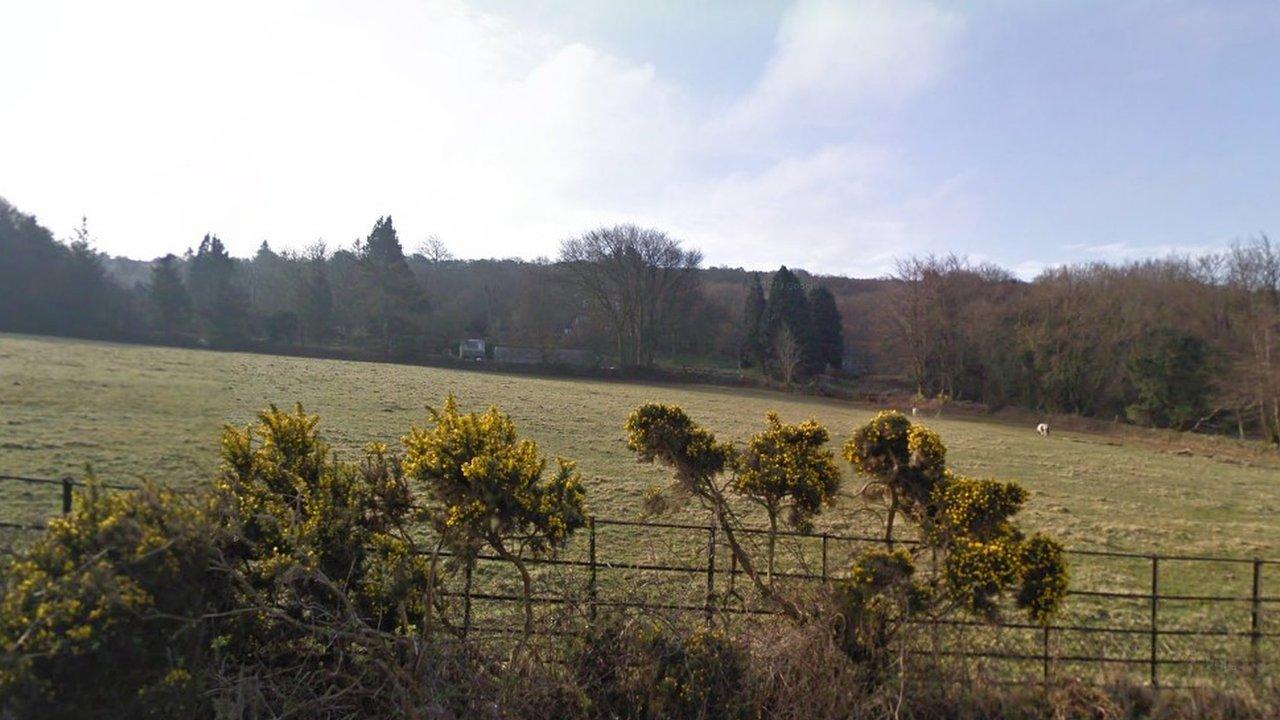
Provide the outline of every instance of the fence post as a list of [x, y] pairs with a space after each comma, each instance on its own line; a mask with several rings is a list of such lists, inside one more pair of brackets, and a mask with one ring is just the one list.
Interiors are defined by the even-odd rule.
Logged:
[[471, 625], [472, 575], [475, 559], [469, 559], [465, 567], [464, 596], [463, 640], [465, 640], [469, 634], [469, 630]]
[[1150, 641], [1150, 681], [1153, 688], [1158, 686], [1158, 602], [1159, 598], [1158, 591], [1158, 574], [1159, 558], [1156, 554], [1151, 556], [1151, 618]]
[[[935, 665], [941, 663], [942, 642], [938, 620], [938, 615], [934, 612], [929, 612], [929, 622], [930, 638], [932, 645], [933, 655], [932, 659]], [[936, 573], [937, 563], [937, 546], [931, 548], [931, 569]]]
[[74, 484], [74, 480], [69, 476], [65, 476], [61, 479], [62, 489], [62, 514], [66, 515], [71, 513], [72, 508], [72, 495]]
[[731, 596], [736, 592], [736, 584], [737, 562], [736, 554], [730, 552], [731, 567], [729, 573], [728, 590], [726, 595]]
[[828, 577], [828, 534], [824, 533], [822, 535], [822, 544], [821, 548], [822, 552], [822, 581], [825, 585]]
[[1261, 571], [1262, 563], [1261, 559], [1255, 557], [1253, 561], [1253, 569], [1251, 607], [1251, 653], [1252, 667], [1255, 677], [1260, 677], [1261, 664], [1260, 659], [1260, 622], [1261, 600]]
[[589, 519], [589, 585], [588, 589], [589, 607], [589, 618], [594, 622], [597, 615], [597, 561], [596, 538], [596, 519], [592, 515]]
[[708, 526], [708, 551], [705, 610], [706, 621], [709, 626], [713, 620], [714, 594], [714, 582], [716, 547], [716, 526], [713, 524]]
[[1043, 681], [1046, 686], [1049, 684], [1051, 671], [1050, 654], [1050, 629], [1047, 624], [1043, 629], [1042, 657], [1043, 663]]

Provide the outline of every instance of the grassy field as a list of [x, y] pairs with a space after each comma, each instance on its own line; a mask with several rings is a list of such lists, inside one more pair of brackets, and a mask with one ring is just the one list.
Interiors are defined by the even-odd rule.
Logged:
[[[322, 430], [340, 450], [353, 450], [371, 439], [396, 443], [412, 424], [425, 422], [427, 408], [452, 391], [466, 408], [500, 405], [547, 453], [577, 459], [587, 481], [593, 510], [601, 516], [634, 517], [646, 487], [665, 480], [660, 469], [637, 464], [625, 446], [622, 424], [631, 408], [646, 401], [675, 402], [724, 438], [743, 440], [762, 425], [764, 413], [772, 408], [791, 421], [814, 417], [827, 426], [838, 444], [874, 410], [848, 403], [774, 393], [690, 386], [660, 386], [540, 378], [393, 365], [156, 348], [0, 334], [0, 473], [55, 477], [80, 472], [88, 462], [103, 479], [125, 482], [144, 477], [174, 484], [198, 483], [215, 473], [218, 432], [224, 423], [247, 424], [260, 407], [297, 403], [322, 416]], [[924, 419], [941, 433], [949, 449], [949, 463], [960, 472], [1020, 481], [1032, 492], [1024, 522], [1056, 533], [1072, 546], [1143, 551], [1280, 555], [1280, 472], [1274, 466], [1250, 465], [1123, 445], [1108, 437], [1058, 432], [1046, 440], [1027, 428], [963, 419]], [[839, 507], [830, 515], [826, 528], [847, 531], [854, 525]]]
[[[201, 484], [215, 472], [218, 431], [224, 423], [247, 424], [259, 407], [297, 403], [323, 417], [321, 428], [338, 449], [350, 451], [373, 439], [394, 443], [450, 391], [469, 409], [499, 404], [546, 453], [576, 459], [587, 483], [592, 512], [602, 517], [637, 518], [645, 489], [666, 479], [660, 468], [637, 464], [625, 446], [622, 425], [630, 409], [646, 401], [675, 402], [722, 437], [742, 441], [761, 426], [768, 409], [792, 421], [813, 417], [828, 426], [837, 446], [875, 410], [848, 403], [760, 391], [552, 379], [406, 366], [158, 348], [0, 334], [0, 473], [57, 477], [91, 465], [102, 479], [127, 483], [143, 477], [177, 485]], [[1169, 553], [1280, 556], [1280, 472], [1274, 464], [1165, 452], [1150, 444], [1120, 442], [1108, 436], [1059, 432], [1042, 439], [1031, 428], [942, 416], [923, 420], [942, 434], [951, 466], [961, 473], [1019, 481], [1032, 492], [1021, 522], [1059, 536], [1069, 547]], [[1249, 566], [1162, 567], [1162, 589], [1247, 594], [1251, 579]], [[1141, 591], [1150, 578], [1142, 562], [1079, 563], [1073, 573], [1077, 584]], [[57, 489], [0, 483], [0, 519], [37, 518], [57, 510]], [[836, 532], [864, 532], [853, 498], [845, 498], [819, 522], [819, 528]], [[1170, 613], [1248, 624], [1244, 618], [1172, 607]], [[622, 554], [642, 553], [633, 535], [618, 536]], [[1280, 595], [1280, 576], [1268, 583], [1269, 595]], [[1147, 610], [1138, 602], [1131, 613], [1139, 619]], [[857, 486], [846, 468], [846, 492]], [[1093, 607], [1088, 616], [1113, 613]]]

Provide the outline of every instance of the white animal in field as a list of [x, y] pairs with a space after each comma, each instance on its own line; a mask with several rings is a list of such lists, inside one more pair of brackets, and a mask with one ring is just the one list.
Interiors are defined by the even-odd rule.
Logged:
[[913, 407], [912, 406], [911, 411], [912, 416], [917, 416], [918, 414], [918, 409], [917, 407]]
[[1041, 422], [1036, 427], [1036, 432], [1040, 435], [1044, 437], [1048, 437], [1050, 433], [1050, 429], [1048, 424]]

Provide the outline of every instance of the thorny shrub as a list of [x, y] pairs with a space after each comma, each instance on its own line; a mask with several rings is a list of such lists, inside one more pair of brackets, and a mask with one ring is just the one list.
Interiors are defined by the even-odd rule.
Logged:
[[461, 413], [454, 395], [448, 395], [441, 410], [430, 410], [435, 426], [425, 429], [413, 428], [403, 440], [406, 450], [403, 473], [423, 489], [427, 503], [427, 512], [441, 541], [455, 553], [472, 558], [485, 545], [518, 568], [523, 584], [526, 635], [533, 630], [531, 577], [524, 553], [541, 557], [564, 546], [571, 534], [586, 524], [585, 492], [574, 462], [557, 457], [555, 472], [544, 478], [546, 463], [534, 442], [518, 437], [513, 420], [494, 406], [483, 413]]
[[[1018, 484], [957, 476], [946, 467], [946, 448], [937, 434], [896, 412], [886, 410], [855, 431], [843, 450], [856, 471], [869, 478], [868, 487], [880, 487], [888, 496], [885, 541], [892, 546], [894, 515], [899, 511], [917, 526], [922, 543], [886, 556], [869, 553], [860, 558], [843, 584], [848, 628], [873, 627], [875, 632], [850, 635], [846, 632], [846, 648], [854, 659], [882, 655], [897, 627], [917, 616], [940, 617], [958, 608], [988, 619], [996, 619], [1007, 596], [1035, 622], [1047, 625], [1061, 606], [1067, 590], [1067, 569], [1061, 544], [1043, 535], [1026, 536], [1013, 520], [1028, 495]], [[900, 568], [888, 576], [899, 579], [880, 588], [866, 581], [867, 568]], [[905, 591], [917, 600], [904, 606], [900, 598]], [[929, 560], [925, 573], [915, 571], [923, 558]], [[887, 558], [898, 559], [886, 566]]]
[[833, 503], [840, 486], [840, 474], [831, 451], [824, 448], [829, 438], [828, 431], [815, 421], [811, 420], [796, 424], [783, 423], [776, 413], [769, 412], [765, 430], [752, 436], [744, 449], [735, 455], [732, 489], [764, 509], [769, 523], [767, 555], [767, 575], [772, 580], [779, 515], [785, 510], [788, 524], [794, 529], [806, 532], [812, 530], [812, 520], [824, 507]]
[[47, 531], [32, 547], [0, 571], [0, 717], [73, 718], [96, 716], [100, 708], [115, 708], [120, 717], [178, 717], [204, 709], [200, 693], [207, 688], [203, 667], [215, 653], [208, 628], [191, 620], [208, 608], [225, 606], [233, 591], [226, 579], [212, 568], [221, 534], [203, 506], [185, 501], [178, 493], [148, 485], [129, 495], [105, 493], [92, 478], [71, 514], [49, 520]]
[[48, 532], [2, 571], [0, 606], [0, 717], [116, 717], [247, 716], [387, 716], [438, 707], [446, 668], [467, 668], [467, 660], [445, 662], [430, 628], [442, 609], [430, 560], [415, 545], [413, 527], [421, 517], [398, 458], [380, 443], [367, 446], [357, 463], [340, 461], [316, 431], [318, 419], [298, 407], [291, 413], [271, 407], [251, 427], [226, 427], [222, 437], [222, 470], [209, 491], [182, 494], [149, 486], [133, 494], [104, 493], [91, 481], [70, 515], [50, 521]]
[[752, 697], [749, 656], [740, 640], [719, 629], [673, 625], [641, 615], [610, 613], [601, 616], [582, 636], [572, 639], [566, 661], [575, 687], [580, 691], [584, 716], [636, 720], [663, 719], [684, 720], [728, 720], [747, 717]]

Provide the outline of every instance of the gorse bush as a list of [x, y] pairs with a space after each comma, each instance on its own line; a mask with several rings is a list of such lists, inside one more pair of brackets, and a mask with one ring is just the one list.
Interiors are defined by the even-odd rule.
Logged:
[[411, 631], [422, 625], [428, 613], [425, 601], [430, 584], [427, 560], [417, 554], [408, 530], [420, 517], [397, 458], [383, 444], [368, 444], [359, 463], [340, 462], [316, 431], [319, 418], [305, 413], [300, 406], [288, 413], [273, 407], [259, 414], [258, 424], [244, 428], [227, 427], [222, 436], [223, 471], [215, 484], [219, 522], [230, 541], [225, 548], [225, 562], [238, 568], [251, 590], [300, 603], [316, 602], [332, 606], [329, 589], [292, 581], [303, 572], [314, 572], [332, 580], [352, 609], [379, 629]]
[[1025, 489], [1013, 483], [948, 476], [945, 482], [936, 485], [931, 503], [936, 509], [927, 528], [932, 542], [943, 544], [954, 538], [974, 538], [986, 541], [998, 538], [1016, 536], [1017, 531], [1010, 521], [1011, 516], [1019, 511], [1027, 496]]
[[69, 516], [52, 520], [48, 532], [4, 570], [0, 601], [0, 717], [70, 717], [291, 716], [314, 717], [399, 716], [435, 707], [450, 694], [441, 679], [449, 667], [470, 672], [468, 661], [454, 662], [431, 637], [446, 615], [438, 569], [417, 538], [422, 521], [450, 514], [441, 501], [450, 497], [448, 468], [463, 468], [455, 478], [471, 485], [471, 497], [457, 506], [475, 514], [451, 514], [485, 526], [485, 540], [525, 532], [535, 552], [553, 551], [583, 522], [581, 485], [567, 460], [552, 480], [540, 481], [542, 463], [532, 445], [517, 439], [510, 421], [493, 410], [483, 416], [462, 416], [450, 397], [433, 434], [415, 430], [405, 440], [409, 455], [403, 459], [378, 442], [365, 447], [357, 462], [341, 461], [317, 432], [318, 418], [301, 410], [267, 409], [251, 427], [226, 427], [221, 442], [222, 470], [206, 492], [179, 494], [150, 486], [132, 494], [102, 493], [92, 481]]
[[428, 503], [427, 512], [442, 543], [458, 553], [471, 558], [483, 544], [516, 566], [523, 583], [526, 636], [533, 629], [531, 576], [522, 553], [542, 555], [562, 547], [573, 532], [586, 524], [585, 492], [573, 461], [557, 458], [557, 470], [550, 478], [543, 478], [546, 462], [533, 441], [518, 439], [513, 421], [494, 406], [482, 414], [459, 412], [455, 398], [449, 394], [441, 410], [431, 410], [434, 428], [412, 430], [403, 440], [407, 450], [404, 466], [405, 474], [424, 488]]
[[783, 510], [788, 510], [788, 523], [796, 529], [810, 530], [812, 518], [819, 513], [822, 507], [831, 503], [839, 487], [840, 476], [831, 451], [823, 449], [829, 437], [826, 429], [812, 420], [797, 424], [783, 424], [775, 412], [767, 415], [767, 429], [749, 438], [744, 450], [736, 454], [733, 490], [762, 506], [773, 519]]
[[431, 410], [435, 425], [431, 430], [414, 428], [404, 440], [407, 450], [405, 470], [409, 477], [422, 483], [430, 500], [429, 514], [444, 539], [459, 549], [468, 549], [478, 542], [487, 542], [500, 552], [506, 552], [505, 540], [515, 535], [524, 538], [531, 551], [540, 552], [563, 546], [573, 531], [585, 524], [584, 491], [574, 462], [557, 457], [557, 470], [552, 477], [543, 479], [546, 462], [532, 441], [519, 438], [510, 417], [492, 407], [483, 414], [460, 414], [455, 397], [449, 395], [440, 411]]
[[[717, 440], [714, 435], [696, 423], [678, 406], [650, 403], [639, 407], [630, 414], [625, 425], [629, 446], [642, 462], [660, 462], [673, 470], [673, 490], [696, 499], [720, 527], [738, 565], [766, 598], [796, 620], [804, 614], [801, 608], [786, 598], [771, 591], [779, 514], [786, 509], [792, 526], [807, 531], [814, 516], [832, 502], [839, 487], [839, 474], [831, 452], [823, 448], [829, 437], [827, 430], [813, 420], [794, 425], [783, 423], [775, 413], [768, 414], [766, 430], [751, 437], [743, 450]], [[764, 508], [769, 522], [765, 577], [756, 572], [754, 560], [739, 539], [740, 523], [730, 499], [730, 492]], [[661, 505], [651, 496], [645, 499], [650, 508]]]
[[1063, 548], [1060, 543], [1041, 534], [1034, 534], [1020, 545], [1021, 556], [1019, 560], [1022, 570], [1021, 580], [1016, 599], [1017, 606], [1025, 610], [1033, 621], [1045, 625], [1057, 614], [1067, 594], [1069, 577]]
[[946, 551], [943, 570], [950, 596], [975, 613], [994, 616], [998, 611], [997, 597], [1006, 591], [1016, 590], [1015, 605], [1026, 610], [1033, 621], [1047, 625], [1065, 597], [1067, 581], [1066, 565], [1061, 544], [1041, 534], [1028, 539], [1011, 520], [1025, 502], [1026, 491], [1012, 483], [948, 476], [947, 481], [935, 490], [935, 515], [924, 531], [930, 545]]
[[679, 406], [650, 403], [639, 407], [629, 415], [625, 427], [628, 437], [628, 447], [635, 452], [641, 462], [661, 462], [674, 470], [677, 487], [685, 492], [698, 496], [712, 492], [714, 479], [729, 467], [734, 456], [732, 444], [718, 442], [713, 434], [697, 425]]
[[78, 718], [96, 716], [101, 708], [111, 708], [121, 717], [178, 717], [205, 709], [200, 697], [208, 679], [203, 670], [213, 653], [209, 629], [194, 621], [208, 608], [226, 606], [234, 589], [213, 567], [222, 537], [204, 506], [189, 502], [174, 492], [148, 485], [129, 495], [103, 493], [91, 477], [72, 514], [49, 520], [48, 530], [27, 552], [3, 568], [0, 616], [0, 717]]
[[824, 506], [833, 502], [840, 485], [840, 476], [833, 453], [823, 447], [829, 439], [828, 430], [812, 420], [797, 424], [784, 424], [776, 413], [768, 413], [766, 430], [752, 436], [742, 451], [737, 453], [734, 460], [735, 475], [732, 482], [733, 490], [763, 508], [768, 518], [770, 534], [767, 552], [768, 576], [772, 578], [779, 515], [785, 511], [788, 524], [796, 530], [810, 531], [812, 520]]
[[[883, 538], [892, 550], [896, 520], [901, 516], [913, 524], [922, 543], [907, 554], [865, 555], [854, 567], [841, 592], [847, 611], [845, 636], [851, 656], [863, 659], [884, 654], [867, 643], [889, 643], [896, 628], [916, 615], [936, 614], [956, 607], [993, 619], [1007, 595], [1036, 622], [1048, 623], [1066, 595], [1066, 567], [1061, 546], [1043, 535], [1028, 540], [1012, 520], [1025, 501], [1027, 492], [1015, 484], [957, 476], [946, 467], [946, 447], [937, 433], [897, 412], [881, 412], [854, 432], [843, 448], [843, 455], [867, 482], [857, 494], [864, 501], [886, 503]], [[805, 612], [771, 589], [779, 512], [788, 507], [793, 527], [806, 531], [813, 517], [833, 499], [840, 484], [832, 453], [823, 447], [830, 435], [814, 421], [789, 426], [771, 412], [764, 431], [751, 437], [743, 450], [721, 442], [675, 406], [650, 404], [637, 408], [627, 420], [628, 444], [642, 462], [659, 461], [673, 469], [675, 489], [697, 498], [719, 524], [738, 563], [766, 598], [797, 619]], [[762, 580], [737, 536], [742, 528], [729, 498], [733, 492], [764, 508], [769, 521], [766, 574]], [[889, 572], [895, 559], [908, 562], [900, 572]], [[929, 563], [917, 573], [921, 556], [927, 553]], [[886, 592], [884, 602], [871, 596]]]
[[608, 612], [572, 641], [565, 661], [580, 699], [578, 704], [583, 716], [641, 720], [654, 719], [725, 720], [750, 717], [752, 686], [750, 657], [744, 643], [720, 629], [671, 625], [651, 618]]
[[843, 448], [843, 454], [857, 472], [869, 480], [859, 494], [870, 499], [888, 496], [888, 510], [885, 526], [885, 540], [892, 540], [896, 517], [899, 512], [916, 521], [923, 520], [928, 514], [934, 490], [945, 478], [945, 447], [936, 433], [921, 425], [915, 424], [899, 412], [881, 412], [866, 424], [856, 429]]
[[[888, 495], [885, 540], [892, 547], [894, 516], [899, 511], [916, 525], [921, 543], [887, 555], [865, 554], [854, 566], [841, 591], [846, 612], [846, 649], [855, 659], [879, 656], [902, 624], [919, 615], [936, 618], [954, 606], [990, 620], [998, 617], [1005, 600], [1025, 611], [1032, 621], [1046, 625], [1059, 610], [1067, 589], [1067, 569], [1061, 544], [1041, 534], [1028, 539], [1013, 521], [1028, 496], [1024, 489], [1013, 483], [957, 476], [945, 466], [946, 449], [938, 435], [897, 412], [882, 412], [856, 431], [843, 450], [856, 472], [870, 478], [866, 488], [880, 491], [862, 495], [876, 501]], [[929, 564], [923, 573], [916, 569], [926, 557]]]
[[[223, 469], [213, 487], [213, 518], [224, 538], [215, 568], [234, 590], [230, 605], [206, 609], [204, 621], [219, 652], [219, 663], [206, 669], [220, 702], [247, 702], [247, 710], [301, 714], [328, 712], [356, 714], [390, 712], [423, 696], [410, 682], [431, 683], [402, 663], [387, 663], [388, 658], [402, 656], [420, 663], [433, 652], [411, 639], [428, 628], [439, 609], [435, 574], [411, 533], [421, 514], [408, 490], [399, 459], [382, 444], [366, 445], [358, 462], [341, 461], [317, 432], [318, 419], [298, 407], [290, 413], [273, 407], [259, 414], [257, 424], [243, 428], [227, 427], [222, 438]], [[280, 681], [282, 672], [317, 678], [305, 683]], [[376, 691], [391, 679], [398, 681], [399, 691]]]
[[834, 602], [841, 616], [838, 635], [840, 647], [871, 675], [867, 680], [878, 681], [886, 670], [888, 647], [899, 621], [926, 611], [931, 597], [931, 589], [917, 578], [915, 561], [907, 551], [900, 549], [891, 551], [874, 549], [863, 553], [852, 566], [847, 577], [835, 585]]
[[[320, 434], [317, 416], [270, 407], [251, 425], [223, 430], [220, 472], [205, 492], [179, 494], [150, 485], [132, 494], [104, 493], [94, 482], [30, 549], [5, 565], [0, 581], [0, 718], [518, 717], [653, 718], [871, 717], [892, 670], [891, 644], [908, 621], [962, 611], [992, 618], [1009, 604], [1047, 623], [1067, 590], [1062, 547], [1048, 537], [1025, 534], [1014, 521], [1027, 495], [1015, 484], [958, 477], [945, 468], [945, 447], [936, 434], [897, 415], [880, 415], [845, 445], [846, 456], [869, 481], [864, 500], [885, 503], [912, 523], [921, 544], [902, 547], [886, 527], [886, 548], [867, 551], [823, 594], [799, 597], [773, 578], [773, 547], [779, 519], [804, 532], [837, 495], [839, 476], [826, 429], [812, 421], [789, 425], [774, 414], [742, 447], [722, 442], [673, 405], [642, 405], [627, 420], [628, 443], [640, 459], [672, 467], [676, 491], [697, 500], [719, 526], [738, 566], [766, 600], [794, 621], [774, 624], [773, 642], [758, 642], [726, 621], [695, 627], [668, 617], [579, 610], [566, 587], [570, 633], [560, 626], [536, 645], [529, 560], [555, 555], [587, 521], [583, 482], [573, 462], [557, 458], [553, 466], [498, 408], [466, 414], [451, 395], [422, 428], [414, 427], [402, 439], [403, 455], [382, 443], [367, 444], [354, 460], [342, 460]], [[524, 629], [515, 652], [502, 662], [483, 660], [477, 644], [449, 622], [457, 610], [444, 582], [488, 550], [519, 572], [523, 585]], [[749, 502], [770, 516], [767, 570], [758, 573], [739, 512]]]

